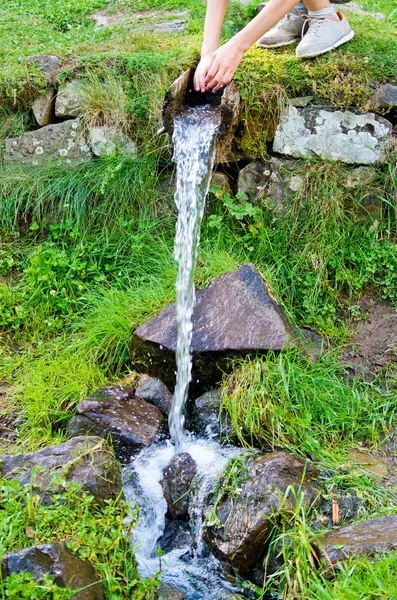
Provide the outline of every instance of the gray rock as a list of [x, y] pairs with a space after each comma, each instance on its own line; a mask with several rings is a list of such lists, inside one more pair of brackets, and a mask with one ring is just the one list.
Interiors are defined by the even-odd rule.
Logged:
[[54, 122], [54, 100], [56, 92], [55, 88], [49, 88], [47, 91], [34, 101], [32, 107], [33, 113], [37, 123], [40, 127], [48, 125]]
[[134, 394], [134, 389], [119, 385], [102, 387], [89, 398], [80, 402], [76, 409], [76, 414], [69, 423], [68, 428], [70, 437], [85, 435], [94, 435], [104, 437], [111, 436], [117, 458], [123, 462], [127, 462], [141, 449], [151, 444], [162, 431], [164, 424], [164, 417], [160, 410]]
[[[309, 507], [318, 496], [318, 489], [315, 484], [318, 476], [317, 470], [312, 465], [284, 452], [264, 454], [254, 459], [247, 459], [245, 477], [243, 476], [237, 492], [238, 496], [233, 497], [227, 493], [217, 501], [216, 508], [211, 506], [207, 513], [204, 534], [206, 540], [219, 558], [227, 562], [242, 574], [248, 574], [264, 553], [267, 541], [274, 527], [274, 520], [281, 510], [292, 510], [296, 504], [296, 493], [299, 489], [304, 495], [304, 506]], [[216, 518], [211, 518], [215, 508]]]
[[229, 440], [234, 437], [234, 431], [228, 413], [221, 411], [221, 390], [212, 390], [207, 392], [195, 400], [193, 406], [192, 415], [190, 419], [188, 428], [211, 439]]
[[277, 215], [282, 215], [289, 204], [295, 196], [298, 191], [302, 189], [304, 185], [303, 170], [303, 165], [297, 161], [276, 158], [272, 157], [268, 163], [259, 159], [251, 163], [240, 171], [238, 179], [238, 191], [247, 195], [249, 199], [255, 203], [260, 203]]
[[4, 144], [3, 163], [5, 167], [21, 164], [26, 164], [34, 166], [47, 162], [54, 161], [70, 164], [90, 160], [92, 156], [91, 152], [85, 141], [78, 131], [79, 124], [79, 120], [74, 120], [56, 124], [48, 125], [39, 129], [14, 138], [8, 138], [4, 140]]
[[230, 192], [231, 190], [231, 181], [229, 176], [224, 173], [220, 172], [215, 172], [212, 174], [210, 186], [219, 187], [223, 193]]
[[102, 126], [98, 127], [93, 127], [88, 129], [88, 141], [94, 155], [99, 156], [111, 156], [117, 154], [124, 156], [132, 156], [136, 154], [136, 145], [128, 136], [118, 130], [114, 127], [106, 126]]
[[163, 478], [161, 482], [165, 499], [167, 503], [167, 517], [173, 520], [187, 520], [189, 517], [189, 509], [191, 485], [193, 480], [197, 473], [197, 464], [188, 453], [184, 452], [175, 454], [168, 466], [163, 470]]
[[154, 33], [177, 33], [185, 31], [187, 28], [188, 22], [188, 18], [184, 19], [179, 19], [172, 21], [166, 21], [162, 22], [154, 23], [146, 28], [148, 30]]
[[77, 79], [74, 79], [61, 86], [59, 88], [55, 103], [55, 113], [57, 118], [71, 118], [79, 116], [82, 110], [84, 85], [82, 81]]
[[168, 415], [172, 401], [172, 396], [167, 387], [162, 383], [160, 379], [143, 375], [140, 379], [136, 388], [135, 394], [138, 398], [142, 398], [160, 409], [163, 414]]
[[372, 108], [382, 108], [389, 109], [397, 107], [397, 85], [388, 84], [384, 84], [376, 91], [372, 99], [371, 104]]
[[99, 502], [117, 498], [122, 488], [120, 470], [112, 451], [103, 439], [96, 437], [76, 437], [62, 444], [44, 448], [36, 452], [25, 454], [0, 456], [0, 476], [6, 479], [16, 479], [23, 485], [31, 484], [33, 489], [39, 496], [42, 504], [49, 505], [53, 495], [63, 492], [64, 486], [61, 480], [65, 480], [67, 484], [71, 482], [79, 485]]
[[339, 161], [351, 164], [370, 164], [385, 161], [387, 148], [392, 136], [392, 126], [389, 121], [372, 113], [362, 114], [356, 114], [350, 111], [331, 111], [320, 108], [298, 108], [290, 106], [283, 113], [275, 135], [273, 149], [277, 152], [299, 158], [320, 158], [324, 160]]
[[28, 57], [27, 60], [33, 63], [49, 77], [53, 76], [61, 67], [61, 62], [58, 56], [49, 54], [40, 54], [38, 55], [33, 55]]
[[[227, 358], [231, 355], [245, 355], [250, 352], [259, 353], [270, 350], [279, 351], [285, 348], [294, 338], [292, 329], [283, 311], [273, 297], [261, 275], [250, 263], [213, 280], [208, 288], [196, 292], [196, 302], [193, 315], [193, 334], [191, 347], [193, 352], [193, 378], [191, 391], [200, 393], [215, 387], [222, 375], [221, 369], [227, 370], [228, 366]], [[130, 347], [131, 357], [136, 369], [159, 377], [168, 387], [173, 388], [175, 381], [175, 356], [177, 337], [177, 327], [174, 303], [170, 304], [155, 317], [151, 319], [134, 332]]]
[[51, 575], [58, 586], [64, 588], [69, 587], [73, 590], [85, 588], [73, 595], [74, 600], [104, 600], [106, 595], [91, 563], [87, 560], [82, 560], [66, 546], [65, 542], [54, 542], [30, 547], [16, 552], [5, 554], [2, 559], [2, 575], [4, 579], [13, 573], [30, 572], [36, 581], [43, 582], [45, 575]]
[[329, 531], [320, 537], [317, 542], [322, 556], [325, 562], [332, 567], [342, 563], [347, 559], [351, 557], [357, 557], [365, 555], [372, 556], [378, 553], [397, 551], [397, 515], [394, 514], [360, 522]]
[[189, 19], [189, 12], [181, 10], [161, 10], [133, 11], [123, 8], [116, 11], [112, 5], [103, 9], [98, 10], [90, 16], [96, 23], [96, 29], [105, 27], [111, 29], [115, 27], [128, 27], [129, 31], [144, 31], [173, 33], [185, 30]]
[[252, 162], [242, 169], [240, 171], [238, 177], [238, 192], [245, 194], [249, 200], [256, 202], [261, 200], [266, 193], [271, 173], [270, 164], [260, 159], [259, 159]]
[[157, 589], [157, 600], [185, 600], [185, 595], [180, 589], [173, 585], [164, 583], [162, 582]]

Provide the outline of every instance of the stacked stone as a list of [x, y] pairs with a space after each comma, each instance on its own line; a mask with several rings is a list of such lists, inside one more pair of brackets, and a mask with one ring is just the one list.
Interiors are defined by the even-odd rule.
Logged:
[[13, 138], [4, 139], [3, 166], [7, 167], [20, 164], [37, 166], [50, 160], [66, 164], [72, 164], [90, 161], [95, 156], [111, 156], [117, 153], [126, 156], [133, 156], [136, 152], [135, 143], [121, 131], [114, 127], [108, 126], [88, 127], [87, 132], [83, 132], [81, 117], [85, 102], [85, 92], [83, 80], [73, 79], [61, 85], [56, 86], [57, 74], [61, 67], [61, 61], [56, 55], [39, 55], [30, 57], [31, 62], [44, 72], [48, 83], [47, 90], [34, 100], [32, 110], [38, 129]]

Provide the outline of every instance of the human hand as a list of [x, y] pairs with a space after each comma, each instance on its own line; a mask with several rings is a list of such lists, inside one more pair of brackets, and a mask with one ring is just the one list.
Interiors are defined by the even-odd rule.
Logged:
[[232, 79], [241, 61], [244, 54], [244, 51], [238, 47], [236, 43], [232, 39], [213, 53], [212, 58], [212, 63], [206, 74], [204, 80], [205, 90], [211, 90], [215, 92], [229, 83]]
[[213, 62], [214, 53], [208, 53], [202, 55], [199, 63], [196, 69], [194, 76], [193, 83], [195, 91], [204, 93], [206, 90], [205, 79], [211, 66]]

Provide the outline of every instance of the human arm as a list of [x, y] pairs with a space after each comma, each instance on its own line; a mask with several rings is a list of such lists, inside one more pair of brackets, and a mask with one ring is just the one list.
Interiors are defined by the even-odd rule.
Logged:
[[204, 37], [202, 46], [201, 57], [199, 64], [196, 69], [194, 77], [194, 86], [196, 91], [205, 92], [205, 78], [212, 64], [214, 54], [219, 47], [219, 42], [221, 30], [229, 0], [208, 0], [206, 14], [204, 29]]
[[244, 54], [263, 34], [269, 30], [285, 16], [296, 4], [298, 0], [270, 0], [259, 14], [245, 27], [226, 43], [217, 49], [212, 54], [212, 61], [204, 79], [204, 90], [211, 90], [215, 92], [230, 82], [234, 75], [241, 61]]

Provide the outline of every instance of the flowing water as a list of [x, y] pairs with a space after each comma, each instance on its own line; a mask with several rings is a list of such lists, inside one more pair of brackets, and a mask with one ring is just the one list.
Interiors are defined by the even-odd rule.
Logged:
[[143, 576], [153, 576], [160, 567], [160, 559], [155, 551], [165, 530], [167, 505], [163, 495], [161, 481], [164, 468], [168, 465], [175, 452], [181, 449], [191, 455], [197, 464], [198, 471], [195, 480], [195, 491], [189, 505], [191, 534], [161, 558], [161, 580], [176, 585], [184, 591], [186, 600], [219, 600], [240, 590], [235, 581], [225, 576], [225, 567], [205, 548], [202, 538], [202, 520], [206, 495], [212, 488], [216, 478], [231, 457], [241, 454], [241, 449], [233, 447], [223, 447], [214, 440], [196, 439], [184, 430], [183, 408], [186, 402], [192, 370], [191, 344], [192, 336], [192, 317], [195, 299], [194, 272], [200, 235], [200, 229], [214, 161], [216, 136], [220, 121], [220, 108], [201, 106], [187, 109], [174, 120], [174, 160], [177, 166], [177, 190], [175, 196], [178, 213], [175, 241], [175, 257], [179, 266], [176, 287], [176, 309], [178, 328], [177, 353], [177, 378], [169, 420], [171, 441], [155, 444], [143, 450], [129, 467], [124, 469], [124, 487], [126, 496], [133, 506], [140, 506], [140, 512], [133, 539], [140, 571]]
[[215, 155], [215, 139], [220, 123], [220, 108], [205, 106], [188, 108], [175, 119], [173, 139], [174, 145], [174, 160], [177, 166], [177, 185], [175, 200], [178, 210], [174, 253], [179, 266], [176, 287], [176, 310], [178, 329], [177, 352], [177, 376], [172, 405], [169, 417], [169, 427], [171, 438], [178, 449], [183, 443], [183, 409], [187, 399], [189, 384], [191, 380], [192, 363], [190, 349], [192, 337], [192, 317], [195, 299], [194, 276], [200, 233], [200, 228], [213, 167]]
[[[194, 538], [193, 544], [187, 543], [166, 553], [161, 560], [162, 565], [161, 580], [179, 587], [185, 594], [186, 600], [219, 600], [227, 594], [239, 592], [241, 587], [225, 576], [225, 567], [204, 548], [202, 541], [202, 514], [205, 495], [213, 488], [214, 481], [229, 459], [240, 454], [242, 450], [234, 447], [222, 447], [215, 441], [195, 439], [188, 435], [184, 443], [184, 451], [188, 452], [196, 462], [198, 469], [196, 491], [190, 503], [190, 525]], [[175, 451], [172, 444], [165, 442], [163, 444], [153, 445], [143, 450], [131, 466], [124, 469], [124, 487], [127, 500], [133, 505], [141, 507], [138, 521], [134, 531], [133, 542], [140, 573], [144, 576], [153, 576], [159, 568], [160, 560], [156, 553], [157, 546], [165, 527], [167, 506], [161, 488], [162, 471], [169, 463]]]

